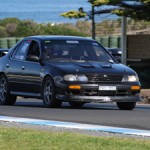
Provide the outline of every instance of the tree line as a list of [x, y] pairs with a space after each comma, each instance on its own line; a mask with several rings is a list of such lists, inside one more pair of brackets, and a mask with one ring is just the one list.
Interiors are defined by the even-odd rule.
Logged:
[[70, 24], [54, 24], [50, 23], [44, 24], [35, 22], [31, 20], [20, 20], [17, 18], [5, 18], [0, 20], [0, 38], [9, 37], [22, 37], [36, 35], [68, 35], [85, 36], [89, 36], [86, 33], [82, 32], [81, 32], [74, 27], [69, 25]]
[[[45, 24], [39, 23], [37, 23], [31, 20], [20, 20], [16, 18], [8, 18], [0, 20], [0, 38], [9, 37], [23, 37], [35, 35], [67, 35], [82, 36], [91, 37], [91, 22], [89, 21], [79, 20], [75, 23], [74, 24], [70, 23], [54, 24], [50, 23]], [[98, 37], [106, 35], [119, 35], [121, 31], [121, 19], [117, 19], [119, 20], [105, 20], [96, 24], [96, 36]], [[130, 19], [128, 19], [127, 22], [127, 31], [129, 32], [138, 30], [149, 29], [150, 27], [150, 22], [145, 21], [141, 21]], [[146, 33], [149, 34], [149, 32]]]

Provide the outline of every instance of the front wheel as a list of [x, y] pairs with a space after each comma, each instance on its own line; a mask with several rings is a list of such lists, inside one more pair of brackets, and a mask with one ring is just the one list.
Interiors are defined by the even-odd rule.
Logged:
[[135, 108], [136, 104], [136, 102], [117, 102], [117, 105], [120, 110], [133, 110]]
[[5, 75], [0, 75], [0, 104], [3, 105], [14, 105], [16, 101], [16, 96], [11, 94], [10, 94], [9, 90], [9, 86], [7, 81], [7, 77], [6, 79]]
[[43, 83], [42, 95], [43, 97], [43, 102], [46, 107], [54, 107], [52, 108], [60, 107], [62, 102], [57, 99], [56, 98], [56, 89], [53, 81], [50, 77], [46, 77]]

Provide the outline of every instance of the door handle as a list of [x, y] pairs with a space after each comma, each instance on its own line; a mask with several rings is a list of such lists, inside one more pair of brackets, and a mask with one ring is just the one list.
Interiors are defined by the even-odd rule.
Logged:
[[22, 70], [26, 69], [25, 68], [25, 66], [22, 66]]
[[6, 67], [9, 68], [11, 66], [8, 64], [6, 64]]

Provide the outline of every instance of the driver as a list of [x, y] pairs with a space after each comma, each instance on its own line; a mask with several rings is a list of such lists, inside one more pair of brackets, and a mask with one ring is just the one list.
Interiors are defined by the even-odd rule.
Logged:
[[44, 59], [46, 60], [50, 60], [48, 59], [53, 58], [54, 49], [52, 45], [50, 44], [46, 44], [44, 47]]

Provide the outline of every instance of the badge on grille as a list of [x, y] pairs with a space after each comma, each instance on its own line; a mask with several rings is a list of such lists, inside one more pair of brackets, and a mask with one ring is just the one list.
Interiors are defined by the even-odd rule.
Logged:
[[103, 75], [104, 79], [105, 78], [109, 77], [107, 75]]

